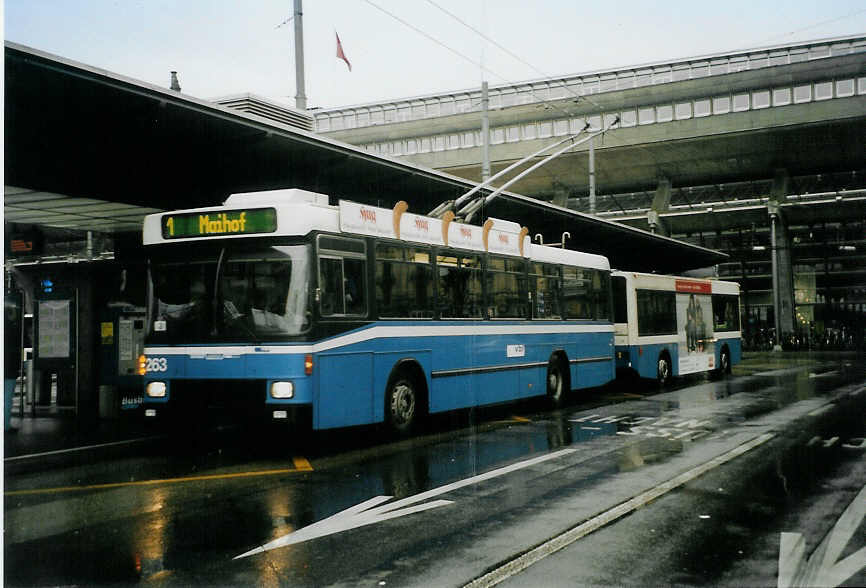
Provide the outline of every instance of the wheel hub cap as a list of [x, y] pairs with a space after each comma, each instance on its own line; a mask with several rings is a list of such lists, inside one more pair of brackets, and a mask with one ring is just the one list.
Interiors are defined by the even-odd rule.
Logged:
[[411, 419], [414, 412], [415, 401], [412, 389], [408, 386], [402, 384], [395, 387], [392, 397], [392, 414], [397, 422], [404, 423]]

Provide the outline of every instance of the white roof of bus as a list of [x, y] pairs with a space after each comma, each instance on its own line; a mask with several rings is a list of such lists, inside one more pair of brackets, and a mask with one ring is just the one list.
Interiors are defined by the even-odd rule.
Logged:
[[[366, 234], [400, 239], [399, 233], [393, 233], [392, 224], [393, 210], [380, 208], [342, 201], [338, 207], [329, 205], [327, 195], [296, 189], [284, 189], [234, 194], [229, 196], [222, 207], [207, 207], [174, 211], [149, 215], [145, 217], [143, 229], [143, 243], [149, 245], [170, 242], [200, 241], [201, 237], [165, 239], [162, 234], [162, 219], [164, 215], [195, 213], [214, 213], [245, 208], [274, 208], [277, 216], [277, 231], [259, 236], [304, 236], [313, 231], [323, 231], [335, 233]], [[597, 269], [610, 270], [607, 257], [530, 243], [530, 238], [526, 235], [523, 239], [525, 256], [534, 261], [566, 264]], [[494, 219], [492, 232], [510, 238], [511, 250], [516, 252], [519, 238], [520, 226], [513, 222]], [[378, 224], [356, 230], [344, 231], [340, 227], [357, 223], [355, 212], [362, 209], [377, 211], [379, 219]], [[402, 241], [434, 244], [442, 244], [441, 230], [437, 233], [434, 225], [427, 235], [415, 239], [404, 235]], [[463, 247], [451, 242], [454, 247], [474, 250], [484, 250], [477, 236], [483, 228], [476, 225], [457, 225], [478, 234]], [[405, 218], [422, 219], [433, 225], [441, 223], [440, 219], [407, 213]], [[234, 235], [220, 235], [220, 239], [250, 237], [249, 233]], [[492, 237], [490, 252], [494, 252], [493, 241]], [[509, 254], [509, 250], [497, 251]], [[347, 222], [350, 215], [353, 222]]]
[[535, 244], [530, 244], [528, 249], [529, 259], [535, 261], [553, 263], [558, 263], [596, 269], [609, 270], [610, 266], [607, 258], [603, 256], [547, 246]]
[[737, 282], [719, 280], [714, 278], [710, 279], [706, 278], [696, 278], [684, 276], [653, 274], [634, 272], [628, 272], [615, 269], [612, 273], [613, 276], [619, 276], [632, 277], [640, 286], [648, 288], [666, 289], [673, 288], [676, 280], [686, 280], [690, 282], [710, 283], [713, 294], [728, 294], [739, 295], [740, 287]]
[[[277, 229], [274, 233], [261, 234], [260, 237], [277, 236], [302, 236], [314, 231], [340, 232], [338, 208], [328, 205], [328, 196], [299, 189], [287, 189], [235, 194], [230, 195], [222, 206], [179, 210], [145, 216], [143, 228], [143, 244], [150, 245], [167, 242], [202, 241], [200, 237], [164, 239], [162, 235], [161, 219], [164, 215], [194, 213], [215, 213], [227, 210], [245, 208], [275, 208], [277, 216]], [[237, 235], [225, 235], [218, 237], [227, 239], [249, 237], [249, 233]]]

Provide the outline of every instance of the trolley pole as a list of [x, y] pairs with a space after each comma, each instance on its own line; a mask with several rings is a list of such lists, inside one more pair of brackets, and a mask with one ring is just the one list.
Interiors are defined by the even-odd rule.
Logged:
[[491, 169], [490, 168], [490, 143], [489, 120], [489, 111], [488, 82], [483, 80], [482, 85], [482, 98], [481, 102], [482, 108], [482, 165], [481, 178], [483, 184], [490, 178]]
[[596, 214], [596, 189], [595, 166], [595, 159], [594, 140], [591, 138], [589, 142], [589, 210], [590, 214]]
[[294, 0], [294, 33], [295, 55], [296, 87], [297, 93], [295, 97], [296, 107], [304, 112], [307, 108], [307, 101], [305, 93], [304, 54], [303, 41], [302, 4], [302, 0]]

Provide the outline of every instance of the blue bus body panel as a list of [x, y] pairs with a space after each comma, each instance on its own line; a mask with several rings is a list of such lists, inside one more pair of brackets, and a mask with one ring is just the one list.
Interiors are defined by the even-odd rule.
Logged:
[[368, 352], [322, 353], [313, 360], [318, 374], [318, 383], [314, 406], [329, 406], [328, 411], [317, 411], [314, 415], [314, 427], [325, 428], [363, 424], [373, 422], [373, 354]]
[[[171, 379], [237, 379], [292, 380], [296, 391], [293, 399], [265, 399], [268, 404], [311, 404], [313, 408], [313, 428], [321, 429], [382, 422], [385, 417], [385, 391], [394, 367], [405, 360], [417, 363], [424, 374], [430, 413], [505, 402], [546, 394], [547, 367], [552, 354], [560, 349], [568, 357], [572, 389], [601, 386], [615, 378], [612, 328], [598, 332], [599, 323], [587, 325], [592, 332], [546, 333], [507, 332], [510, 326], [519, 331], [535, 324], [528, 322], [437, 322], [434, 329], [430, 323], [379, 323], [306, 346], [272, 345], [256, 349], [255, 353], [231, 355], [231, 346], [221, 347], [228, 355], [213, 354], [194, 357], [182, 354], [165, 354], [166, 371], [147, 373], [145, 381], [164, 380], [170, 385]], [[312, 376], [304, 376], [304, 356], [312, 347], [314, 368]], [[389, 327], [410, 327], [414, 336], [389, 336]], [[574, 327], [571, 323], [544, 323], [544, 328], [554, 328], [558, 325]], [[146, 402], [160, 402], [149, 397]], [[476, 329], [487, 333], [473, 334]]]
[[[616, 346], [617, 361], [615, 366], [619, 369], [631, 367], [640, 377], [653, 379], [657, 378], [657, 361], [660, 354], [663, 350], [667, 350], [670, 355], [672, 364], [672, 376], [679, 376], [679, 349], [677, 343], [667, 343], [663, 344], [625, 345]], [[742, 356], [742, 343], [740, 337], [732, 337], [718, 336], [715, 345], [715, 366], [720, 365], [720, 355], [724, 346], [729, 347], [731, 366], [740, 363]]]
[[448, 338], [445, 344], [440, 343], [434, 348], [432, 374], [433, 385], [430, 391], [430, 412], [437, 412], [517, 400], [545, 394], [548, 363], [554, 351], [563, 350], [569, 359], [606, 358], [604, 361], [570, 364], [572, 388], [583, 388], [603, 385], [615, 377], [612, 357], [613, 332], [547, 335], [543, 334], [483, 335]]
[[275, 399], [267, 397], [266, 402], [274, 404], [310, 404], [313, 399], [313, 380], [304, 375], [304, 353], [275, 353], [247, 354], [231, 354], [215, 353], [202, 355], [198, 353], [192, 356], [188, 354], [154, 354], [150, 356], [164, 358], [166, 367], [164, 371], [148, 372], [144, 378], [144, 387], [150, 381], [165, 381], [168, 386], [168, 396], [164, 398], [145, 398], [146, 403], [166, 403], [171, 395], [171, 379], [265, 380], [269, 382], [288, 380], [294, 384], [294, 397], [290, 399]]
[[719, 335], [717, 339], [716, 348], [716, 365], [719, 365], [719, 360], [722, 349], [724, 345], [728, 346], [730, 353], [730, 360], [732, 366], [740, 363], [742, 356], [742, 342], [740, 337], [727, 337], [723, 335]]
[[[672, 376], [679, 376], [679, 354], [678, 343], [663, 343], [661, 344], [651, 344], [616, 346], [616, 352], [626, 354], [633, 370], [642, 378], [656, 379], [658, 372], [658, 359], [663, 350], [667, 350], [671, 358]], [[617, 362], [617, 367], [629, 367], [623, 358]]]

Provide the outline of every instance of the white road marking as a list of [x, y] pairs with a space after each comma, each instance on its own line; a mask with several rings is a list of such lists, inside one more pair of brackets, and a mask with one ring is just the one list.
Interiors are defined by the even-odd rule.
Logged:
[[289, 534], [232, 558], [239, 559], [281, 547], [310, 540], [316, 538], [446, 505], [453, 501], [439, 500], [424, 504], [415, 504], [436, 496], [497, 477], [575, 452], [575, 449], [563, 449], [558, 451], [520, 462], [402, 499], [392, 503], [379, 506], [394, 497], [391, 496], [377, 496]]
[[251, 354], [301, 354], [325, 351], [374, 339], [386, 338], [465, 336], [515, 336], [547, 334], [613, 333], [614, 327], [609, 324], [541, 324], [537, 323], [511, 324], [492, 324], [488, 321], [473, 321], [466, 324], [441, 324], [424, 323], [424, 329], [419, 329], [417, 325], [380, 325], [369, 327], [321, 341], [312, 345], [212, 346], [145, 347], [143, 353], [149, 356], [174, 355], [194, 355], [202, 358], [209, 354], [214, 356], [222, 354], [225, 358]]
[[4, 463], [14, 463], [20, 461], [52, 456], [61, 455], [97, 449], [127, 445], [143, 442], [150, 442], [162, 439], [165, 436], [151, 436], [106, 443], [83, 446], [24, 455], [8, 457], [4, 458]]
[[773, 370], [754, 373], [751, 375], [756, 376], [760, 376], [771, 377], [788, 375], [797, 373], [808, 369], [804, 367], [795, 367], [793, 368], [786, 368]]
[[515, 575], [548, 556], [570, 545], [581, 538], [630, 513], [672, 490], [737, 457], [761, 445], [774, 437], [772, 433], [766, 433], [747, 442], [705, 463], [679, 475], [670, 480], [650, 489], [619, 505], [553, 538], [533, 549], [467, 584], [464, 588], [472, 588], [491, 587]]
[[801, 533], [781, 533], [779, 556], [778, 588], [784, 588], [806, 586], [838, 586], [866, 567], [866, 545], [841, 561], [837, 560], [866, 517], [866, 487], [865, 485], [843, 513], [827, 536], [818, 546], [809, 558], [805, 558], [805, 539]]
[[810, 379], [815, 378], [821, 378], [826, 377], [835, 376], [839, 374], [839, 372], [835, 370], [832, 370], [834, 371], [830, 371], [821, 373], [810, 373], [809, 376]]

